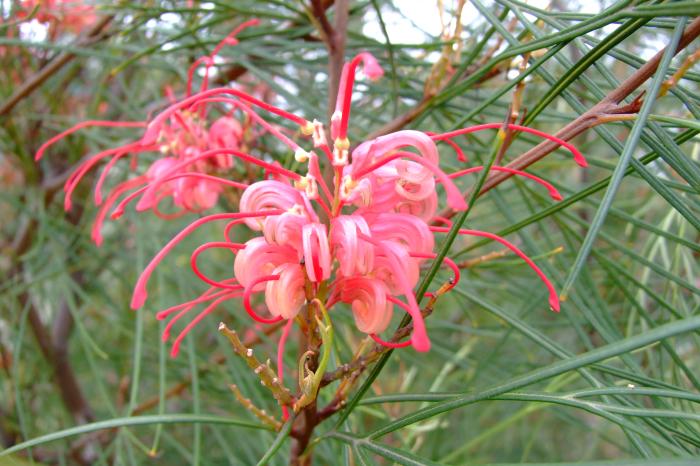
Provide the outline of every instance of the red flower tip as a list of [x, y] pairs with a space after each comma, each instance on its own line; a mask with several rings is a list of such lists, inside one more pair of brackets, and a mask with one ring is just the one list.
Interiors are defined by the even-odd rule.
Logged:
[[551, 308], [554, 312], [560, 312], [560, 303], [558, 298], [556, 295], [552, 295], [549, 299], [549, 303]]

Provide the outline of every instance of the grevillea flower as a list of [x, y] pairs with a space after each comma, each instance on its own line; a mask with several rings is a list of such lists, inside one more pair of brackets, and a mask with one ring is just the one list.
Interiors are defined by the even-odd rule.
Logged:
[[[106, 163], [95, 184], [94, 201], [100, 208], [92, 228], [92, 237], [98, 245], [102, 242], [101, 227], [110, 211], [113, 218], [119, 217], [129, 202], [138, 199], [137, 210], [151, 210], [160, 217], [171, 218], [190, 212], [201, 212], [214, 206], [225, 188], [245, 189], [248, 185], [218, 176], [230, 171], [234, 159], [227, 154], [211, 155], [211, 151], [243, 150], [246, 134], [253, 125], [276, 136], [294, 150], [298, 149], [297, 145], [281, 134], [279, 130], [260, 117], [244, 100], [223, 97], [199, 98], [191, 105], [176, 108], [177, 101], [168, 87], [166, 92], [173, 105], [158, 118], [150, 122], [84, 121], [50, 139], [38, 149], [36, 159], [41, 159], [49, 147], [58, 141], [82, 129], [91, 127], [144, 128], [145, 132], [139, 140], [99, 152], [86, 158], [66, 181], [64, 206], [67, 211], [71, 208], [73, 192], [86, 174], [102, 162]], [[242, 24], [215, 47], [212, 53], [195, 61], [188, 71], [186, 100], [191, 97], [195, 71], [204, 65], [204, 78], [198, 95], [207, 91], [209, 69], [223, 46], [237, 43], [234, 36], [245, 27], [257, 24], [257, 19]], [[103, 185], [118, 162], [131, 156], [130, 169], [139, 171], [138, 158], [156, 155], [142, 173], [116, 185], [107, 196], [103, 197]], [[208, 107], [211, 103], [224, 106], [224, 114], [213, 119], [208, 118]], [[171, 199], [175, 210], [167, 213], [161, 212], [160, 205], [165, 198]], [[228, 89], [233, 95], [245, 93], [234, 89]]]
[[[452, 139], [465, 133], [503, 127], [499, 122], [440, 134], [410, 130], [400, 131], [359, 143], [353, 151], [347, 134], [355, 72], [360, 64], [369, 78], [379, 78], [383, 72], [372, 55], [363, 52], [344, 67], [335, 111], [330, 123], [330, 141], [321, 122], [308, 120], [232, 88], [205, 89], [171, 105], [151, 121], [141, 144], [155, 143], [166, 124], [175, 115], [196, 113], [209, 103], [224, 100], [257, 107], [298, 126], [302, 134], [310, 137], [314, 150], [305, 150], [275, 129], [269, 131], [294, 152], [295, 158], [307, 171], [301, 174], [247, 153], [232, 140], [167, 167], [146, 181], [136, 209], [144, 209], [173, 187], [172, 181], [179, 169], [194, 163], [240, 159], [258, 167], [269, 177], [246, 186], [240, 199], [238, 212], [215, 214], [199, 218], [174, 237], [150, 262], [138, 280], [131, 304], [137, 310], [147, 299], [147, 284], [154, 269], [180, 241], [203, 224], [225, 220], [220, 241], [205, 243], [192, 252], [191, 266], [195, 274], [211, 287], [196, 299], [159, 312], [158, 319], [170, 318], [163, 338], [168, 338], [174, 324], [201, 304], [206, 306], [176, 337], [171, 352], [175, 355], [184, 336], [221, 302], [240, 298], [248, 315], [259, 323], [268, 324], [286, 320], [285, 336], [291, 322], [309, 302], [321, 302], [329, 311], [344, 303], [351, 311], [358, 329], [382, 344], [393, 347], [412, 345], [417, 351], [427, 351], [431, 345], [414, 290], [423, 264], [436, 257], [434, 235], [448, 231], [434, 214], [438, 205], [437, 184], [445, 191], [447, 205], [456, 210], [467, 209], [464, 197], [454, 180], [484, 168], [476, 167], [447, 174], [440, 168], [437, 141], [445, 141], [458, 148]], [[198, 266], [198, 256], [210, 249], [226, 249], [234, 253], [233, 276], [218, 281], [202, 273]], [[509, 248], [529, 265], [548, 288], [550, 308], [558, 312], [560, 304], [553, 286], [537, 265], [513, 244], [488, 232], [460, 229], [459, 234], [491, 238]], [[377, 335], [386, 330], [397, 308], [408, 313], [414, 321], [409, 341], [385, 342]], [[535, 181], [546, 188], [554, 200], [562, 198], [552, 185], [529, 173], [498, 166], [492, 168]], [[579, 164], [586, 165], [582, 155], [571, 145], [543, 132], [512, 124], [511, 130], [533, 133], [570, 148]], [[231, 238], [233, 228], [244, 224], [258, 235], [242, 243]], [[443, 259], [454, 275], [450, 288], [459, 282], [459, 269], [450, 258]], [[324, 163], [333, 168], [332, 182], [327, 182], [320, 168]], [[250, 304], [254, 297], [263, 294], [264, 312]], [[466, 161], [460, 149], [457, 156]]]

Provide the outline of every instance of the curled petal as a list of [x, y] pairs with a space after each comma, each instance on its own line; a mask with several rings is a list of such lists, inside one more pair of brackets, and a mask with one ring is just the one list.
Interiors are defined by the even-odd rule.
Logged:
[[[258, 237], [250, 240], [245, 243], [245, 248], [237, 253], [234, 263], [234, 274], [237, 280], [245, 287], [249, 287], [251, 283], [261, 276], [268, 275], [277, 267], [285, 263], [299, 263], [299, 254], [294, 248], [287, 246], [283, 246], [268, 243], [264, 238]], [[264, 284], [260, 284], [252, 291], [262, 291], [264, 288]]]
[[337, 259], [339, 263], [339, 274], [346, 277], [354, 275], [364, 275], [370, 272], [374, 265], [374, 253], [372, 245], [364, 241], [360, 241], [358, 235], [358, 231], [366, 235], [371, 235], [370, 228], [364, 217], [357, 215], [342, 215], [335, 218], [332, 224], [330, 241], [333, 252], [333, 257]]
[[[386, 261], [386, 269], [394, 278], [401, 294], [403, 294], [408, 302], [407, 312], [411, 315], [414, 327], [411, 342], [416, 351], [423, 352], [428, 351], [431, 347], [421, 312], [412, 289], [415, 283], [410, 281], [406, 274], [406, 264], [413, 260], [409, 257], [404, 248], [391, 241], [379, 241], [361, 234], [362, 239], [374, 245], [379, 253]], [[418, 273], [416, 271], [415, 281], [417, 281]], [[382, 257], [377, 257], [378, 261]]]
[[388, 240], [393, 241], [405, 246], [408, 250], [423, 253], [431, 253], [434, 248], [434, 236], [425, 222], [415, 216], [397, 213], [381, 213], [368, 218], [368, 222], [371, 232], [372, 237], [381, 240]]
[[407, 147], [413, 147], [419, 152], [420, 156], [433, 164], [437, 164], [439, 160], [438, 150], [430, 136], [422, 132], [413, 130], [403, 130], [379, 137], [373, 140], [364, 142], [357, 147], [352, 153], [353, 166], [352, 173], [353, 178], [360, 179], [363, 175], [363, 173], [368, 167], [397, 149]]
[[271, 280], [267, 282], [265, 292], [265, 302], [271, 314], [275, 316], [279, 316], [285, 319], [293, 319], [298, 313], [303, 305], [306, 301], [305, 292], [305, 278], [303, 270], [299, 264], [287, 263], [279, 266], [273, 270], [272, 274], [280, 277], [276, 280]]
[[305, 266], [309, 279], [313, 282], [319, 282], [330, 278], [331, 270], [331, 257], [325, 225], [318, 223], [310, 223], [303, 226], [302, 231], [302, 240]]
[[282, 246], [290, 246], [296, 249], [301, 249], [302, 241], [302, 229], [305, 224], [309, 223], [309, 219], [305, 215], [295, 212], [286, 212], [278, 216], [269, 217], [264, 221], [263, 232], [264, 236], [268, 243], [273, 243]]
[[337, 284], [340, 302], [350, 303], [357, 328], [362, 332], [370, 334], [382, 332], [387, 328], [392, 317], [393, 305], [387, 298], [387, 287], [381, 280], [365, 277], [358, 276], [341, 279]]
[[[306, 205], [306, 202], [299, 191], [290, 185], [274, 180], [264, 180], [250, 185], [243, 193], [240, 201], [239, 208], [240, 212], [249, 212], [272, 208], [278, 209], [289, 210], [295, 207], [299, 208]], [[263, 222], [258, 219], [251, 219], [245, 222], [251, 229], [259, 231], [263, 229]], [[299, 213], [309, 214], [309, 210], [305, 209]]]

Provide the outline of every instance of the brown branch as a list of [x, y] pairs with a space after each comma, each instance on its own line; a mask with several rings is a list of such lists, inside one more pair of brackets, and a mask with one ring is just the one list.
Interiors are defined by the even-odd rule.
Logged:
[[[77, 56], [71, 52], [62, 52], [52, 59], [13, 93], [0, 107], [0, 117], [9, 114], [12, 110], [19, 102], [33, 93], [43, 83]], [[114, 16], [110, 15], [104, 17], [82, 36], [78, 40], [75, 45], [80, 46], [88, 45], [107, 36], [101, 33], [112, 20]]]
[[[577, 136], [596, 125], [599, 116], [614, 113], [620, 113], [620, 104], [651, 77], [657, 69], [666, 49], [665, 47], [616, 88], [607, 95], [599, 102], [555, 134], [557, 137], [567, 141]], [[559, 147], [555, 142], [545, 141], [521, 155], [508, 164], [508, 167], [522, 170], [541, 159]], [[700, 18], [696, 18], [685, 30], [673, 55], [678, 53], [690, 44], [700, 33]], [[498, 172], [489, 176], [480, 194], [484, 193], [509, 178], [513, 174], [502, 172]]]

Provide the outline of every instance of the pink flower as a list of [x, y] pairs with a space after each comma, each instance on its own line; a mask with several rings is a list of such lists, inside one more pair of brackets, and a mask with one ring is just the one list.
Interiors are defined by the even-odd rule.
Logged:
[[[117, 122], [93, 120], [82, 122], [50, 139], [39, 148], [36, 155], [37, 161], [56, 142], [84, 128], [94, 127], [145, 128], [145, 132], [140, 139], [112, 149], [108, 149], [91, 156], [81, 163], [65, 184], [65, 210], [72, 208], [72, 194], [86, 175], [101, 162], [107, 162], [96, 184], [94, 194], [95, 205], [100, 206], [92, 231], [92, 237], [98, 245], [102, 243], [101, 226], [111, 210], [113, 219], [121, 216], [129, 203], [139, 198], [138, 210], [151, 210], [162, 218], [173, 218], [189, 212], [200, 212], [214, 207], [226, 187], [243, 190], [248, 185], [216, 176], [233, 167], [234, 159], [227, 151], [241, 149], [244, 139], [245, 128], [234, 115], [235, 110], [249, 118], [249, 124], [256, 123], [265, 131], [278, 135], [294, 148], [299, 147], [280, 134], [278, 130], [261, 118], [247, 105], [239, 100], [220, 98], [198, 100], [196, 105], [173, 109], [156, 122]], [[120, 160], [131, 157], [131, 170], [139, 170], [139, 160], [148, 154], [155, 154], [159, 157], [149, 162], [148, 168], [140, 175], [117, 184], [107, 196], [103, 199], [103, 187], [111, 171]], [[235, 34], [244, 28], [258, 23], [254, 20], [244, 23], [222, 41], [211, 54], [196, 61], [189, 70], [187, 97], [191, 96], [193, 73], [202, 63], [206, 64], [205, 77], [201, 92], [206, 91], [207, 80], [206, 75], [214, 57], [224, 45], [235, 43]], [[205, 107], [214, 103], [228, 106], [228, 111], [210, 122]], [[45, 8], [51, 9], [77, 7], [70, 2], [46, 1]], [[171, 199], [175, 211], [166, 213], [160, 210], [163, 199]], [[167, 87], [166, 92], [174, 105], [178, 104]], [[221, 152], [211, 155], [213, 149]]]
[[[151, 272], [179, 242], [201, 225], [226, 219], [222, 240], [203, 244], [193, 252], [190, 263], [195, 274], [211, 287], [194, 300], [159, 312], [158, 319], [170, 318], [165, 338], [175, 322], [199, 305], [207, 305], [177, 336], [171, 353], [175, 354], [183, 337], [221, 302], [241, 298], [247, 314], [260, 324], [294, 319], [307, 303], [318, 300], [337, 313], [341, 302], [349, 306], [359, 331], [369, 334], [376, 341], [391, 348], [411, 345], [418, 351], [428, 351], [431, 345], [415, 292], [423, 264], [435, 257], [435, 234], [447, 232], [449, 228], [433, 226], [432, 222], [450, 222], [434, 216], [438, 205], [437, 183], [445, 190], [447, 205], [459, 211], [467, 208], [462, 191], [454, 181], [484, 167], [474, 167], [448, 174], [441, 169], [437, 141], [447, 141], [457, 152], [459, 160], [467, 160], [452, 138], [474, 131], [501, 128], [502, 124], [488, 124], [441, 134], [402, 130], [361, 143], [353, 151], [347, 134], [355, 72], [361, 63], [366, 76], [374, 80], [383, 74], [374, 56], [364, 52], [345, 65], [328, 139], [324, 125], [317, 120], [311, 121], [264, 102], [240, 90], [230, 88], [202, 89], [165, 109], [148, 123], [143, 138], [133, 147], [127, 146], [129, 154], [159, 144], [168, 156], [154, 163], [143, 178], [129, 181], [144, 186], [137, 194], [137, 210], [154, 209], [162, 197], [171, 196], [184, 210], [197, 210], [213, 205], [221, 189], [234, 182], [225, 177], [235, 158], [261, 170], [261, 180], [244, 187], [237, 213], [214, 214], [196, 220], [176, 236], [154, 257], [138, 280], [131, 305], [135, 309], [143, 306]], [[223, 102], [237, 107], [293, 152], [295, 160], [307, 171], [298, 173], [246, 152], [240, 142], [241, 126], [226, 115], [207, 128], [203, 120], [208, 105]], [[198, 270], [198, 258], [205, 250], [226, 249], [234, 253], [232, 276], [216, 281]], [[507, 240], [482, 231], [461, 229], [458, 234], [486, 237], [507, 246], [535, 271], [550, 293], [549, 305], [558, 312], [560, 304], [552, 284], [532, 260]], [[388, 328], [396, 307], [412, 316], [413, 330], [408, 342], [386, 342], [377, 335]], [[268, 123], [250, 108], [256, 107], [298, 127], [321, 156], [289, 139], [275, 124]], [[552, 185], [529, 173], [498, 166], [491, 168], [527, 178], [544, 186], [555, 200], [562, 198]], [[512, 130], [529, 132], [555, 141], [573, 151], [577, 163], [586, 164], [582, 156], [573, 146], [552, 136], [522, 126], [510, 125]], [[231, 239], [232, 228], [244, 224], [257, 235], [242, 244]], [[448, 288], [456, 286], [460, 276], [458, 266], [446, 256], [443, 263], [453, 271], [454, 278]], [[333, 168], [333, 182], [328, 184], [321, 168], [322, 162]], [[261, 293], [267, 312], [261, 312], [250, 303]], [[203, 57], [192, 66], [211, 66], [211, 56]], [[118, 151], [99, 157], [121, 157]], [[290, 328], [287, 324], [280, 352]]]
[[[294, 150], [296, 161], [307, 165], [308, 173], [302, 175], [252, 157], [246, 153], [233, 149], [209, 152], [211, 156], [224, 153], [259, 165], [276, 179], [259, 181], [245, 188], [238, 209], [248, 217], [230, 222], [223, 231], [227, 242], [205, 244], [193, 254], [193, 268], [208, 284], [230, 290], [229, 298], [243, 297], [244, 309], [260, 324], [294, 318], [310, 299], [324, 299], [328, 310], [341, 303], [349, 304], [358, 329], [382, 344], [396, 348], [410, 343], [419, 351], [428, 351], [430, 343], [414, 291], [423, 262], [434, 257], [435, 235], [448, 229], [430, 226], [438, 203], [436, 183], [441, 183], [447, 192], [448, 205], [456, 209], [466, 209], [463, 195], [452, 180], [483, 169], [476, 167], [448, 174], [439, 168], [439, 153], [434, 141], [444, 140], [447, 136], [416, 131], [400, 131], [363, 143], [347, 155], [342, 119], [350, 111], [344, 99], [348, 89], [341, 88], [335, 120], [331, 122], [332, 150], [322, 124], [287, 115], [285, 111], [247, 98], [253, 104], [300, 125], [301, 132], [311, 137], [314, 147], [321, 151], [335, 170], [333, 186], [327, 185], [320, 169], [320, 160], [315, 153], [283, 141]], [[227, 247], [235, 252], [234, 276], [219, 283], [201, 275], [196, 266], [196, 257], [202, 249]], [[413, 317], [414, 329], [410, 341], [404, 343], [386, 342], [376, 335], [387, 329], [396, 305]], [[550, 305], [558, 311], [558, 302], [552, 286], [538, 267], [517, 248], [503, 239], [476, 230], [460, 230], [461, 234], [487, 236], [504, 244], [523, 258], [543, 280], [550, 291]], [[260, 235], [243, 244], [235, 243], [229, 237], [231, 226], [242, 222]], [[552, 185], [532, 175], [504, 167], [492, 167], [531, 179], [545, 186], [555, 200], [561, 197]], [[263, 293], [269, 316], [262, 315], [249, 304], [253, 295]], [[191, 96], [190, 105], [214, 96], [215, 89]], [[345, 65], [344, 85], [354, 80], [354, 67]], [[455, 273], [454, 287], [459, 279], [459, 268], [446, 257], [445, 262]], [[217, 299], [221, 295], [209, 292], [191, 303]], [[351, 63], [376, 64], [366, 54]], [[323, 223], [314, 208], [321, 208], [330, 228]], [[149, 271], [163, 258], [160, 254], [149, 266]], [[155, 121], [182, 104], [177, 104], [158, 116]], [[138, 286], [146, 286], [142, 276]]]

